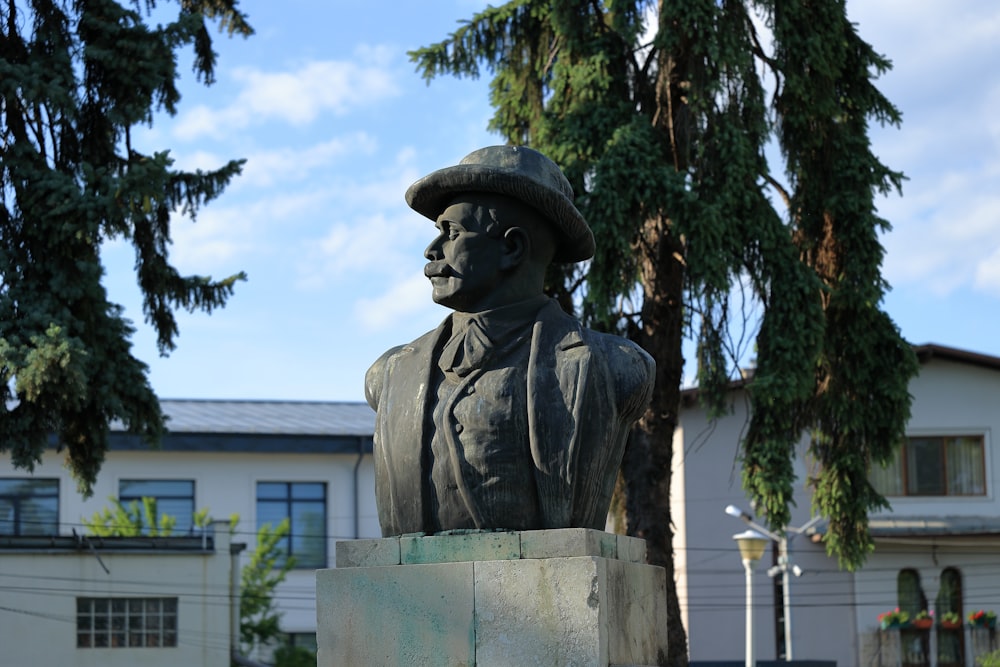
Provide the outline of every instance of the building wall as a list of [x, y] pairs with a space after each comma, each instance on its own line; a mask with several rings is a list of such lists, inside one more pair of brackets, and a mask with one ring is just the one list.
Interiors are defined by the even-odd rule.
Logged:
[[[227, 667], [230, 663], [230, 593], [229, 588], [231, 559], [228, 534], [222, 529], [218, 534], [214, 552], [143, 552], [113, 553], [101, 549], [99, 557], [110, 572], [106, 572], [90, 551], [15, 551], [0, 549], [0, 661], [6, 667], [30, 667], [36, 665], [75, 665], [79, 667], [130, 667], [137, 664], [146, 667], [172, 667], [179, 665], [198, 667]], [[178, 631], [176, 647], [150, 648], [77, 648], [76, 641], [76, 597], [178, 597]]]
[[[920, 375], [911, 383], [911, 393], [914, 397], [907, 435], [980, 435], [984, 436], [987, 495], [971, 497], [890, 497], [891, 509], [874, 516], [897, 520], [912, 519], [933, 523], [934, 518], [1000, 517], [1000, 501], [997, 490], [1000, 479], [1000, 451], [996, 439], [1000, 429], [1000, 371], [938, 359], [922, 364]], [[871, 636], [878, 627], [877, 615], [896, 606], [898, 573], [904, 568], [917, 570], [923, 590], [932, 609], [939, 590], [942, 570], [949, 567], [957, 568], [962, 576], [964, 612], [983, 608], [1000, 611], [1000, 536], [947, 535], [903, 538], [880, 538], [866, 566], [857, 573], [858, 600], [856, 630], [861, 636]]]
[[[90, 499], [81, 498], [56, 452], [49, 452], [33, 474], [37, 478], [60, 478], [59, 518], [61, 534], [83, 533], [82, 520], [110, 504], [109, 498], [116, 497], [120, 479], [183, 479], [195, 481], [195, 509], [209, 508], [212, 518], [225, 520], [235, 513], [241, 517], [233, 541], [248, 543], [248, 548], [241, 556], [241, 565], [246, 563], [254, 546], [256, 531], [256, 485], [257, 481], [325, 482], [327, 491], [327, 559], [330, 567], [334, 565], [336, 540], [380, 536], [375, 506], [374, 471], [371, 456], [366, 454], [359, 462], [357, 454], [332, 455], [310, 454], [266, 454], [155, 451], [113, 451], [109, 453]], [[314, 569], [295, 569], [277, 590], [276, 599], [283, 616], [282, 629], [288, 632], [314, 632], [316, 626]], [[27, 473], [12, 468], [9, 458], [0, 460], [0, 477], [22, 477]], [[356, 465], [358, 484], [356, 525], [354, 482]]]
[[[675, 437], [673, 511], [677, 527], [676, 550], [682, 609], [686, 615], [692, 661], [740, 660], [744, 653], [745, 579], [733, 537], [747, 526], [723, 513], [729, 502], [749, 511], [741, 485], [738, 445], [747, 422], [746, 398], [741, 390], [732, 392], [733, 413], [712, 424], [699, 407], [686, 407], [681, 414], [681, 432]], [[877, 626], [877, 615], [896, 605], [896, 576], [902, 568], [915, 568], [931, 604], [939, 589], [941, 571], [951, 565], [963, 573], [965, 609], [1000, 609], [1000, 540], [996, 537], [940, 537], [900, 540], [878, 538], [875, 551], [855, 574], [840, 570], [835, 559], [827, 558], [823, 547], [799, 536], [792, 543], [792, 562], [803, 568], [804, 576], [790, 580], [794, 658], [836, 660], [839, 665], [852, 665], [871, 658], [871, 638]], [[1000, 482], [1000, 454], [995, 439], [1000, 430], [1000, 371], [984, 367], [935, 358], [921, 365], [920, 375], [911, 382], [912, 416], [906, 431], [910, 436], [982, 434], [985, 442], [987, 491], [986, 497], [891, 498], [892, 510], [875, 514], [872, 518], [1000, 517], [996, 485]], [[760, 659], [776, 659], [774, 594], [765, 571], [772, 562], [767, 552], [754, 573], [754, 620], [756, 656]], [[796, 464], [798, 483], [792, 526], [800, 526], [809, 519], [810, 497], [805, 487], [808, 463], [803, 439]]]
[[[746, 397], [743, 391], [731, 392], [732, 414], [711, 423], [700, 406], [684, 407], [679, 432], [675, 437], [672, 496], [676, 527], [675, 552], [683, 568], [678, 568], [682, 608], [686, 616], [691, 661], [742, 661], [745, 651], [745, 576], [734, 535], [746, 531], [748, 525], [724, 512], [729, 503], [751, 512], [742, 487], [739, 446], [747, 421]], [[852, 585], [850, 576], [838, 570], [820, 545], [814, 544], [804, 535], [791, 540], [791, 561], [803, 570], [802, 577], [790, 577], [793, 658], [835, 660], [841, 665], [854, 665], [857, 653], [853, 642]], [[758, 660], [777, 660], [775, 587], [766, 572], [776, 561], [777, 549], [773, 546], [755, 566], [753, 581], [754, 654]], [[802, 526], [810, 519], [808, 497], [803, 494], [793, 512], [792, 527]], [[807, 472], [801, 455], [795, 466], [801, 489]]]
[[987, 495], [979, 497], [892, 498], [892, 510], [874, 516], [1000, 516], [1000, 506], [996, 486], [1000, 479], [1000, 460], [995, 439], [1000, 431], [1000, 371], [947, 361], [934, 359], [922, 365], [920, 375], [911, 382], [910, 391], [913, 396], [910, 421], [907, 428], [908, 435], [983, 435], [985, 439]]

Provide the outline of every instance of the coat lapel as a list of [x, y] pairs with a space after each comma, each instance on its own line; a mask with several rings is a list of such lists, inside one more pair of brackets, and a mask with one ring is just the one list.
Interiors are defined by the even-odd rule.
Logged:
[[579, 323], [564, 314], [555, 302], [550, 302], [540, 311], [533, 332], [528, 367], [527, 399], [528, 407], [529, 444], [535, 467], [536, 482], [545, 526], [569, 526], [573, 513], [572, 484], [578, 459], [577, 449], [580, 437], [578, 418], [583, 409], [582, 402], [587, 393], [587, 382], [590, 359], [589, 351], [582, 338]]
[[426, 411], [433, 409], [430, 393], [434, 352], [446, 331], [450, 330], [450, 315], [437, 329], [419, 338], [403, 349], [389, 361], [386, 377], [392, 379], [386, 383], [385, 404], [379, 408], [387, 416], [380, 419], [379, 428], [382, 443], [381, 452], [386, 473], [387, 487], [390, 491], [390, 505], [395, 526], [392, 534], [421, 531], [424, 525], [425, 489], [427, 459], [423, 451], [427, 435]]

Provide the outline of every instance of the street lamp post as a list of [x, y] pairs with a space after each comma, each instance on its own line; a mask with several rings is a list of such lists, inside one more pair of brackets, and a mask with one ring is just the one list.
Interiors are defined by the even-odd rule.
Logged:
[[768, 542], [768, 538], [755, 530], [748, 530], [743, 533], [733, 535], [733, 539], [737, 541], [745, 574], [746, 599], [745, 608], [746, 621], [745, 638], [745, 667], [754, 667], [753, 624], [753, 598], [752, 577], [753, 563], [760, 559]]
[[725, 509], [726, 513], [742, 520], [754, 530], [778, 544], [779, 552], [778, 565], [768, 570], [768, 577], [775, 577], [779, 571], [782, 575], [782, 596], [785, 654], [785, 662], [793, 659], [792, 648], [790, 582], [789, 571], [797, 577], [802, 575], [802, 570], [796, 565], [791, 564], [789, 552], [789, 542], [788, 533], [792, 533], [792, 538], [807, 531], [815, 526], [823, 518], [816, 516], [799, 528], [785, 527], [780, 535], [772, 532], [754, 522], [749, 514], [734, 505], [728, 505]]

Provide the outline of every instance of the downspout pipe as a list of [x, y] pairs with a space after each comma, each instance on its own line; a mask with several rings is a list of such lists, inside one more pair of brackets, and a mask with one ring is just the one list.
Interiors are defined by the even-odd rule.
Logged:
[[360, 465], [363, 463], [365, 438], [364, 436], [359, 436], [357, 450], [358, 456], [353, 469], [353, 539], [360, 539], [360, 522], [359, 473]]
[[240, 589], [241, 583], [239, 561], [241, 552], [247, 548], [246, 543], [230, 543], [231, 564], [230, 569], [230, 635], [231, 641], [230, 652], [232, 662], [243, 667], [270, 667], [251, 660], [240, 653], [240, 607], [241, 593]]

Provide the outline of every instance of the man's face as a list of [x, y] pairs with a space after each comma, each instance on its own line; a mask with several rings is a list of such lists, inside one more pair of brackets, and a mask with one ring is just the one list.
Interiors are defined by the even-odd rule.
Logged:
[[432, 297], [435, 302], [457, 311], [466, 312], [478, 312], [502, 305], [500, 287], [505, 279], [503, 261], [505, 243], [500, 232], [487, 233], [486, 226], [489, 221], [489, 212], [483, 204], [475, 203], [468, 197], [458, 197], [444, 210], [435, 223], [439, 233], [423, 253], [429, 261], [425, 268], [425, 274], [430, 280], [433, 288]]

